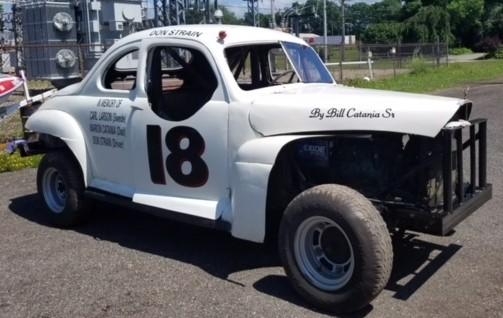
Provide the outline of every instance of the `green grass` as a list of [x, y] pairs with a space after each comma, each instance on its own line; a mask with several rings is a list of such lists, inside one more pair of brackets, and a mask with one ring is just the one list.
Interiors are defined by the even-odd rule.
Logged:
[[471, 54], [474, 52], [471, 49], [463, 47], [459, 47], [457, 48], [453, 48], [449, 49], [449, 54], [452, 55], [458, 55]]
[[436, 91], [477, 82], [499, 78], [503, 77], [503, 60], [488, 60], [469, 63], [461, 63], [451, 64], [447, 66], [424, 68], [417, 64], [417, 71], [409, 74], [399, 75], [395, 78], [367, 82], [363, 80], [349, 80], [346, 84], [359, 87], [408, 92], [424, 93]]
[[[33, 168], [37, 167], [42, 157], [43, 156], [34, 156], [22, 158], [17, 151], [14, 155], [8, 155], [5, 151], [6, 144], [9, 140], [21, 138], [23, 137], [23, 130], [19, 113], [10, 115], [10, 117], [0, 121], [0, 173], [10, 171], [20, 170], [26, 168]], [[45, 91], [53, 88], [49, 81], [29, 81], [29, 88], [32, 90], [36, 90]], [[8, 101], [4, 103], [7, 105], [16, 103], [25, 98], [23, 94], [15, 94], [10, 96]]]
[[54, 88], [50, 82], [51, 81], [45, 80], [29, 80], [28, 83], [29, 89], [32, 90], [49, 90]]
[[[359, 61], [361, 57], [361, 59], [366, 60], [367, 57], [365, 52], [360, 52], [357, 47], [351, 46], [346, 46], [344, 51], [345, 61]], [[329, 46], [327, 52], [328, 58], [331, 63], [339, 62], [340, 60], [341, 51], [340, 47]], [[318, 45], [313, 47], [320, 55], [322, 58], [324, 54], [324, 45]]]
[[[361, 57], [358, 49], [354, 47], [346, 47], [344, 57], [345, 55], [345, 61], [359, 61], [360, 59], [365, 60], [367, 58], [365, 52], [364, 54], [363, 52]], [[339, 62], [341, 53], [340, 48], [329, 48], [329, 61], [332, 62]]]
[[38, 167], [39, 164], [42, 157], [41, 155], [26, 157], [22, 158], [17, 152], [11, 155], [7, 154], [3, 149], [0, 153], [0, 173], [4, 172], [21, 170], [21, 169]]
[[0, 122], [0, 144], [5, 143], [12, 139], [22, 138], [23, 134], [22, 124], [20, 117], [18, 113], [16, 113]]
[[0, 173], [4, 172], [21, 170], [27, 168], [37, 168], [42, 156], [21, 157], [18, 152], [11, 155], [7, 154], [5, 150], [7, 141], [12, 138], [22, 138], [22, 127], [20, 118], [18, 114], [16, 114], [0, 124]]

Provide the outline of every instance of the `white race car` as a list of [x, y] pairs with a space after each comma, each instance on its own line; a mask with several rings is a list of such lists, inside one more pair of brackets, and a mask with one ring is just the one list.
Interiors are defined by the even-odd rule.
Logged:
[[337, 84], [314, 50], [302, 40], [286, 33], [257, 28], [221, 25], [186, 25], [158, 28], [135, 33], [120, 40], [107, 51], [83, 80], [56, 93], [29, 118], [26, 127], [33, 133], [21, 150], [23, 154], [46, 153], [38, 171], [38, 189], [47, 207], [48, 215], [57, 226], [68, 227], [84, 219], [90, 199], [126, 204], [159, 215], [228, 231], [235, 237], [256, 242], [273, 236], [278, 240], [280, 256], [294, 289], [315, 306], [334, 312], [353, 311], [363, 307], [379, 294], [388, 281], [392, 266], [391, 232], [409, 230], [445, 235], [492, 196], [492, 187], [486, 180], [486, 120], [469, 120], [472, 104], [468, 100], [352, 88]]

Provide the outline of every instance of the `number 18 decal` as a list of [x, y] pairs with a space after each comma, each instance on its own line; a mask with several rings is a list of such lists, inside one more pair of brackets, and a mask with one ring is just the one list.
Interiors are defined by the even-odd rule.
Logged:
[[[150, 170], [151, 181], [156, 184], [166, 184], [165, 168], [171, 178], [178, 184], [188, 187], [200, 187], [207, 183], [209, 173], [207, 165], [201, 157], [205, 149], [205, 143], [203, 137], [193, 128], [185, 126], [178, 126], [171, 129], [165, 134], [165, 144], [170, 153], [166, 158], [164, 163], [162, 149], [161, 127], [157, 125], [147, 125], [147, 140], [148, 158]], [[188, 147], [182, 147], [182, 142], [184, 139], [188, 140]], [[190, 172], [184, 172], [186, 166], [190, 164]]]

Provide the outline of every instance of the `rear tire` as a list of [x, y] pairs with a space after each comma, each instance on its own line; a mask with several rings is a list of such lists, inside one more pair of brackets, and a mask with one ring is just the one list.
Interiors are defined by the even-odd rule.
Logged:
[[382, 291], [389, 279], [392, 266], [392, 247], [390, 235], [385, 223], [376, 208], [363, 195], [347, 187], [338, 185], [321, 185], [305, 191], [293, 199], [286, 209], [281, 222], [279, 234], [279, 252], [286, 272], [295, 290], [312, 305], [324, 310], [337, 313], [350, 312], [361, 309], [369, 303]]
[[84, 192], [85, 188], [82, 173], [80, 167], [71, 153], [63, 151], [49, 153], [44, 156], [39, 166], [37, 174], [37, 184], [38, 192], [46, 207], [50, 221], [55, 225], [61, 227], [70, 227], [79, 224], [84, 220], [88, 207], [88, 203], [84, 197]]

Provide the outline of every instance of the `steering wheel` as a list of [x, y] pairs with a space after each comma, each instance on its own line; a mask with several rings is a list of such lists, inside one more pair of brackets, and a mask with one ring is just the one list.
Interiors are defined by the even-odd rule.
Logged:
[[273, 83], [279, 84], [278, 81], [281, 78], [289, 74], [291, 74], [289, 80], [288, 79], [287, 83], [291, 83], [291, 82], [296, 74], [294, 70], [287, 70], [275, 76], [272, 80]]

